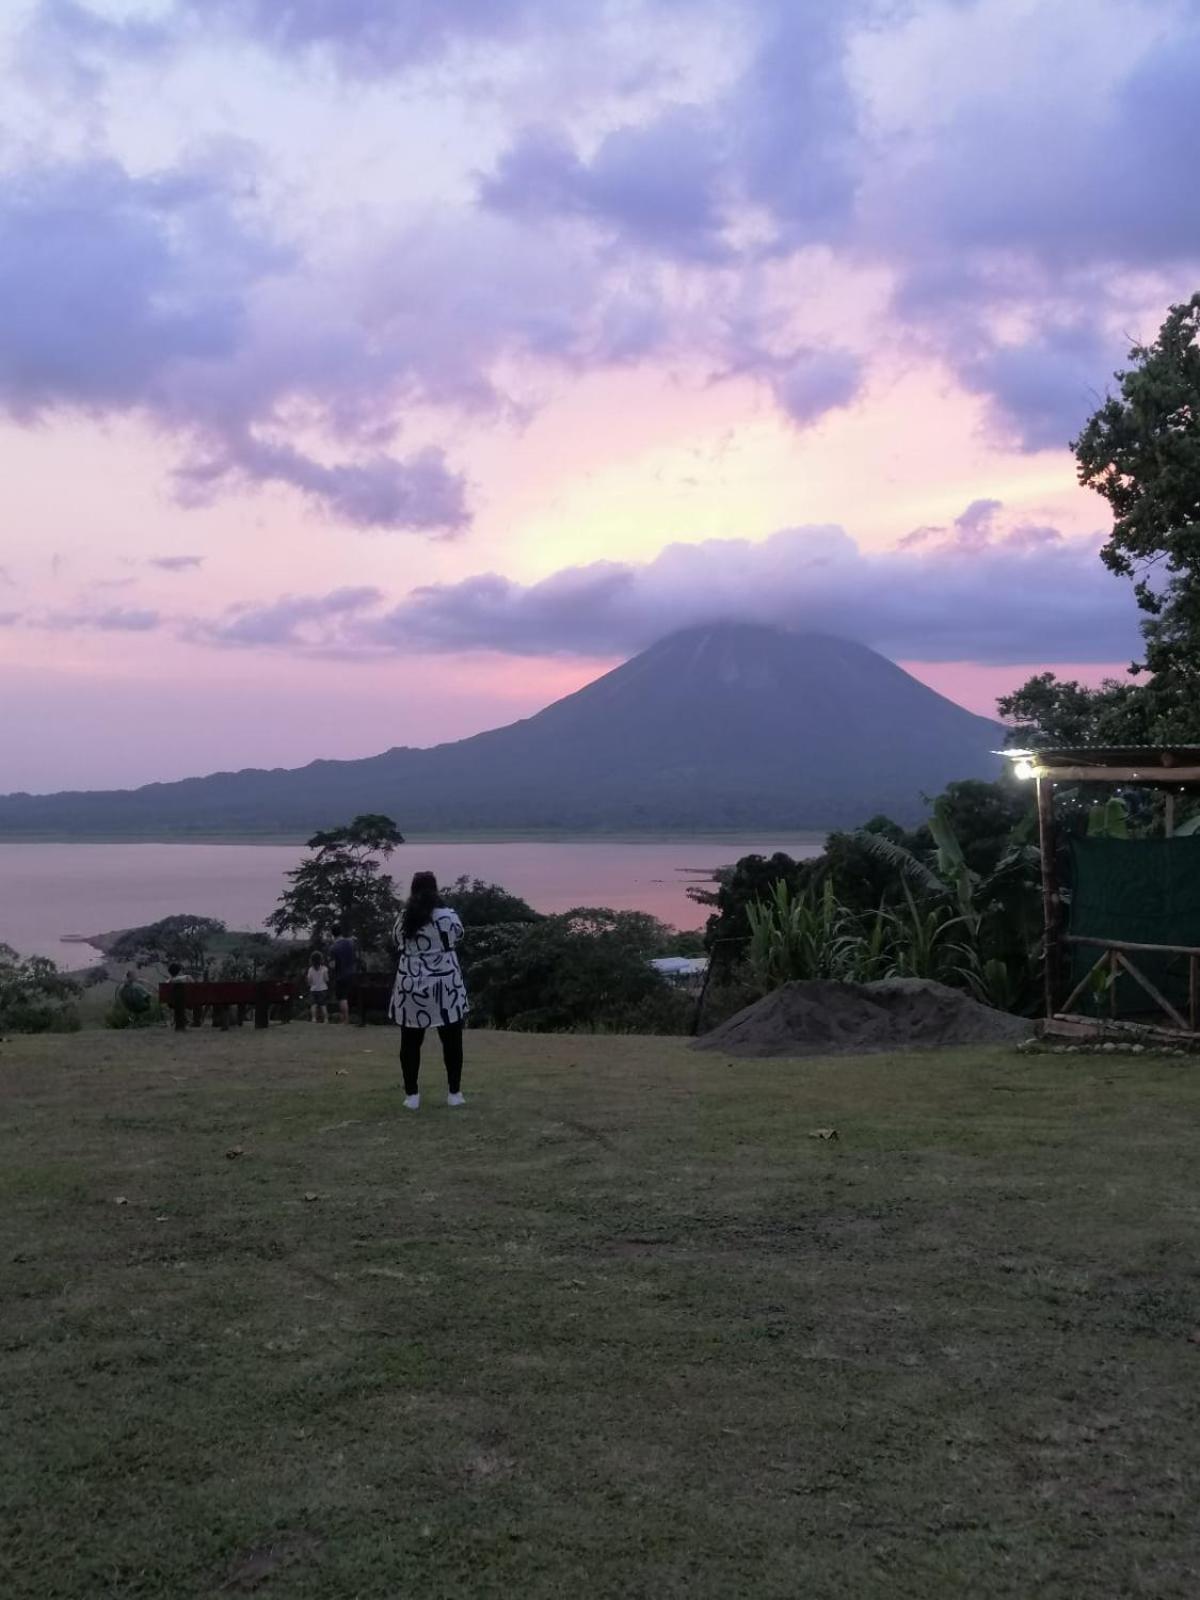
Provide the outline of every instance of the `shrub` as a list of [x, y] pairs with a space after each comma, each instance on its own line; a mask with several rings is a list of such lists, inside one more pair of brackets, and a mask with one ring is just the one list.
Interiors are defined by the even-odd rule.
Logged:
[[142, 1011], [132, 1012], [117, 998], [104, 1016], [104, 1027], [117, 1030], [147, 1028], [161, 1025], [167, 1016], [158, 1000], [153, 1001], [149, 1007]]
[[0, 1030], [16, 1033], [64, 1032], [77, 1031], [81, 1024], [73, 1001], [80, 991], [79, 983], [59, 972], [55, 963], [43, 957], [22, 958], [9, 946], [0, 944]]
[[500, 924], [486, 930], [483, 940], [469, 940], [465, 970], [476, 1023], [522, 1031], [633, 1030], [630, 1018], [666, 1015], [651, 1005], [672, 992], [648, 961], [668, 948], [672, 933], [653, 918], [638, 912], [617, 912], [602, 908], [580, 908], [530, 924]]

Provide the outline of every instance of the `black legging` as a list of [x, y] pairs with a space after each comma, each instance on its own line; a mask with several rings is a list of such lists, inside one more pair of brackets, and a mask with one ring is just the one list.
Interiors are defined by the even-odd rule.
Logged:
[[[459, 1093], [463, 1067], [463, 1022], [442, 1025], [437, 1029], [441, 1042], [449, 1093]], [[423, 1040], [427, 1029], [403, 1026], [401, 1030], [400, 1060], [406, 1096], [418, 1093], [418, 1080]]]

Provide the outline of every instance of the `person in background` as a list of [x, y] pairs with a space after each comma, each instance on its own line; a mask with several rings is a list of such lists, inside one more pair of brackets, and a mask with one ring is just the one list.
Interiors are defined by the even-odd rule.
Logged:
[[356, 975], [357, 957], [355, 941], [345, 933], [341, 925], [334, 925], [333, 930], [334, 940], [329, 950], [333, 971], [334, 991], [341, 1020], [344, 1024], [349, 1022], [350, 1003]]
[[307, 985], [310, 993], [311, 1013], [311, 1021], [325, 1023], [328, 1019], [327, 1008], [328, 1004], [330, 975], [323, 953], [318, 949], [311, 953], [310, 964], [307, 974]]
[[173, 961], [168, 964], [167, 970], [168, 976], [168, 980], [173, 983], [178, 982], [188, 982], [192, 981], [189, 976], [182, 969], [180, 963], [176, 961]]
[[137, 1018], [143, 1016], [149, 1011], [152, 1001], [151, 993], [137, 978], [133, 970], [128, 970], [124, 980], [117, 992], [117, 997], [130, 1017]]
[[461, 1090], [463, 1063], [463, 1023], [470, 1007], [456, 950], [465, 930], [456, 912], [440, 903], [440, 894], [434, 873], [421, 871], [414, 876], [409, 898], [395, 926], [395, 939], [401, 953], [389, 1012], [401, 1028], [400, 1060], [405, 1090], [404, 1107], [411, 1112], [419, 1109], [419, 1069], [424, 1035], [430, 1026], [438, 1027], [448, 1084], [448, 1105], [459, 1108], [466, 1103]]

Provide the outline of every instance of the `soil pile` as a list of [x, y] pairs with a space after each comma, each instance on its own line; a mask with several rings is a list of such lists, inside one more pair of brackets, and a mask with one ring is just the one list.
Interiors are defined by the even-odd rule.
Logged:
[[1014, 1041], [1029, 1036], [1031, 1023], [979, 1003], [963, 993], [929, 980], [891, 979], [866, 985], [818, 980], [788, 983], [694, 1042], [693, 1048], [744, 1057], [808, 1056], [903, 1051]]

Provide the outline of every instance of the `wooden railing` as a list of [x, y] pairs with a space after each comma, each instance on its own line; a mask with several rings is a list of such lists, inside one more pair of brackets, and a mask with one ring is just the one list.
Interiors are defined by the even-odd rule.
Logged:
[[[1200, 947], [1143, 943], [1066, 934], [1064, 943], [1100, 949], [1101, 954], [1077, 984], [1056, 1015], [1069, 1018], [1074, 1005], [1094, 983], [1098, 974], [1108, 970], [1107, 991], [1110, 1017], [1116, 1018], [1118, 978], [1123, 974], [1134, 981], [1169, 1019], [1174, 1031], [1195, 1036], [1200, 1030]], [[1188, 957], [1188, 1015], [1186, 1019], [1137, 966], [1131, 956], [1149, 954]]]

